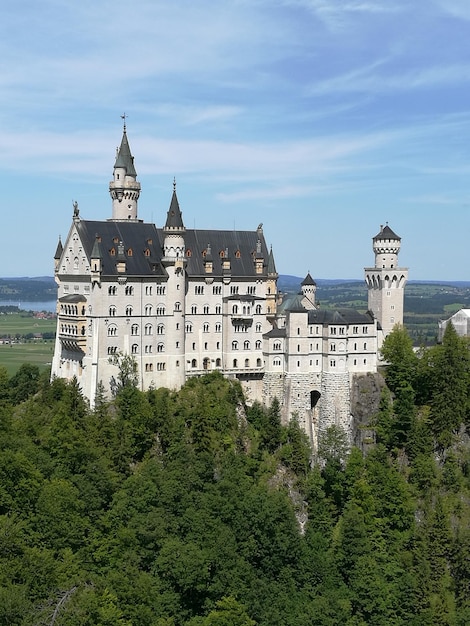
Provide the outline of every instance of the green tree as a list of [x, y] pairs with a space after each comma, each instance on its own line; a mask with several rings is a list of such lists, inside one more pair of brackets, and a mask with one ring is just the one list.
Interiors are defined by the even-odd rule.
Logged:
[[113, 376], [110, 381], [111, 394], [115, 397], [121, 389], [128, 387], [137, 387], [139, 383], [138, 366], [136, 359], [132, 356], [127, 354], [119, 353], [109, 358], [109, 362], [117, 367], [118, 369], [117, 377]]
[[249, 617], [244, 606], [234, 598], [230, 596], [229, 597], [225, 597], [218, 601], [215, 609], [211, 611], [202, 623], [202, 626], [256, 626], [256, 622]]
[[431, 418], [432, 428], [438, 444], [442, 447], [449, 446], [453, 437], [458, 431], [460, 427], [466, 420], [468, 412], [468, 396], [470, 363], [468, 346], [465, 340], [458, 336], [452, 323], [449, 323], [446, 327], [442, 343], [433, 349], [431, 357], [431, 377], [432, 381], [431, 412]]
[[402, 325], [396, 325], [385, 339], [381, 349], [381, 354], [386, 363], [386, 369], [385, 376], [388, 387], [395, 394], [401, 388], [405, 386], [409, 386], [413, 387], [415, 382], [418, 360], [413, 348], [412, 340], [407, 331]]

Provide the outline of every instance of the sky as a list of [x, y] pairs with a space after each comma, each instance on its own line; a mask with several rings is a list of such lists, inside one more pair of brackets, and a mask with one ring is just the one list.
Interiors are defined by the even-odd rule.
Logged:
[[125, 113], [128, 137], [142, 191], [139, 202], [139, 218], [163, 226], [175, 179], [185, 227], [253, 230], [262, 222], [266, 242], [273, 247], [278, 273], [319, 278], [363, 279], [364, 267], [373, 266], [372, 238], [386, 222], [402, 239], [400, 266], [409, 268], [410, 280], [470, 280], [470, 2], [466, 0], [132, 0], [41, 0], [18, 0], [4, 4], [0, 24], [0, 156], [3, 216], [0, 227], [0, 277], [53, 275], [53, 258], [59, 236], [66, 239], [76, 200], [83, 219], [102, 220], [112, 217], [109, 186]]

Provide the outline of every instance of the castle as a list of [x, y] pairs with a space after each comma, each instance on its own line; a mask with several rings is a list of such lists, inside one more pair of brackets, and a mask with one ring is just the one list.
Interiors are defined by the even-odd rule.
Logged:
[[54, 258], [56, 282], [58, 286], [56, 340], [51, 376], [77, 380], [92, 405], [100, 382], [109, 393], [111, 380], [117, 376], [116, 355], [129, 355], [136, 361], [140, 389], [156, 387], [180, 388], [188, 378], [216, 370], [240, 380], [250, 400], [268, 404], [278, 397], [284, 421], [296, 414], [314, 444], [322, 427], [335, 423], [350, 428], [350, 392], [353, 376], [377, 371], [378, 349], [383, 338], [403, 316], [403, 294], [408, 270], [398, 267], [399, 237], [386, 225], [373, 240], [375, 267], [366, 270], [370, 312], [363, 314], [351, 310], [321, 311], [315, 301], [316, 282], [307, 274], [300, 294], [283, 298], [278, 294], [276, 268], [272, 249], [268, 250], [261, 225], [250, 231], [227, 231], [186, 229], [179, 205], [175, 185], [163, 228], [138, 220], [139, 184], [125, 126], [109, 189], [112, 200], [112, 218], [106, 221], [83, 220], [75, 202], [71, 227], [63, 245], [60, 238]]

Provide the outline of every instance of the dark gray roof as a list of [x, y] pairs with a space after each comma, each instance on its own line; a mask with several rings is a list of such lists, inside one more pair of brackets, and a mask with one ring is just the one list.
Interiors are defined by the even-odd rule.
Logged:
[[[203, 252], [207, 249], [207, 245], [210, 245], [213, 264], [212, 276], [222, 276], [222, 254], [226, 257], [227, 252], [230, 260], [231, 268], [230, 274], [235, 277], [253, 276], [255, 272], [254, 259], [256, 252], [259, 235], [256, 231], [235, 231], [205, 230], [186, 230], [184, 236], [187, 255], [187, 271], [189, 276], [197, 276], [205, 274]], [[265, 267], [262, 275], [266, 275], [268, 256], [268, 250], [263, 235], [261, 235], [261, 254], [265, 260]]]
[[286, 329], [284, 328], [281, 329], [277, 328], [273, 328], [273, 329], [264, 334], [263, 335], [264, 338], [279, 338], [286, 337]]
[[302, 302], [305, 297], [303, 294], [289, 294], [284, 297], [282, 302], [277, 309], [278, 313], [282, 313], [286, 311], [293, 312], [305, 312], [307, 309], [303, 306]]
[[387, 223], [385, 226], [381, 226], [381, 231], [373, 238], [374, 242], [375, 240], [388, 239], [401, 241], [401, 238], [393, 232], [391, 228], [390, 228]]
[[174, 184], [174, 188], [170, 205], [170, 207], [167, 214], [167, 218], [165, 226], [166, 229], [183, 229], [184, 227], [181, 210], [180, 209], [176, 193], [175, 182]]
[[272, 249], [272, 246], [271, 246], [269, 254], [267, 271], [269, 275], [273, 275], [277, 274], [274, 257]]
[[315, 324], [330, 325], [335, 324], [340, 325], [363, 324], [369, 324], [373, 323], [374, 319], [371, 313], [368, 312], [364, 314], [352, 309], [327, 310], [318, 309], [308, 311], [308, 324]]
[[[119, 242], [123, 243], [126, 262], [126, 274], [136, 276], [152, 275], [166, 277], [167, 273], [161, 262], [165, 235], [165, 229], [157, 229], [155, 225], [142, 222], [112, 221], [96, 221], [80, 220], [75, 223], [86, 253], [89, 260], [97, 252], [98, 243], [103, 276], [113, 276], [118, 274], [116, 267]], [[230, 275], [241, 278], [255, 276], [254, 258], [260, 233], [253, 231], [184, 230], [184, 235], [188, 276], [206, 276], [204, 265], [206, 258], [204, 253], [210, 243], [213, 269], [211, 276], [220, 277], [226, 274], [222, 269], [223, 256], [228, 249], [231, 267]], [[262, 276], [266, 276], [268, 252], [264, 237], [261, 236], [261, 253], [266, 261]]]
[[71, 303], [86, 302], [87, 300], [85, 296], [81, 294], [68, 294], [58, 299], [60, 303]]
[[63, 251], [63, 247], [60, 236], [59, 238], [56, 250], [54, 257], [55, 260], [59, 260], [61, 258]]
[[126, 130], [124, 129], [120, 147], [117, 155], [115, 163], [114, 168], [120, 167], [125, 168], [128, 176], [137, 177], [137, 176], [134, 164], [134, 158], [131, 153], [130, 148], [127, 137]]
[[133, 275], [142, 275], [167, 276], [166, 272], [160, 262], [162, 257], [161, 236], [154, 225], [141, 222], [99, 221], [80, 220], [76, 225], [79, 234], [83, 244], [86, 255], [90, 260], [97, 251], [98, 242], [102, 263], [102, 275], [108, 276], [118, 275], [116, 264], [118, 260], [118, 243], [123, 242], [126, 265], [126, 274]]
[[301, 285], [304, 286], [311, 285], [316, 286], [316, 283], [309, 273], [308, 273], [304, 280], [302, 281]]

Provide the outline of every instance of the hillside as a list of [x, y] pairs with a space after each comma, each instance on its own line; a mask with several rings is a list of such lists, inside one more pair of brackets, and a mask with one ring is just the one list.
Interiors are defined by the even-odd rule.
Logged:
[[[468, 397], [470, 374], [467, 344], [451, 335], [431, 352], [429, 362], [418, 370], [416, 357], [406, 339], [398, 334], [389, 345], [390, 374], [388, 382], [397, 399], [385, 393], [379, 415], [369, 417], [370, 448], [365, 458], [357, 448], [347, 453], [344, 433], [334, 427], [325, 431], [319, 445], [318, 464], [311, 467], [309, 446], [295, 419], [287, 426], [280, 425], [278, 405], [246, 407], [239, 384], [216, 373], [188, 381], [178, 394], [164, 389], [139, 392], [128, 379], [117, 387], [115, 400], [107, 404], [98, 391], [96, 410], [90, 412], [76, 384], [42, 378], [33, 366], [24, 366], [10, 379], [0, 366], [0, 623], [15, 626], [50, 624], [61, 626], [264, 626], [466, 625], [470, 622], [470, 470], [470, 455], [465, 426]], [[445, 386], [433, 384], [442, 374], [446, 367]]]

